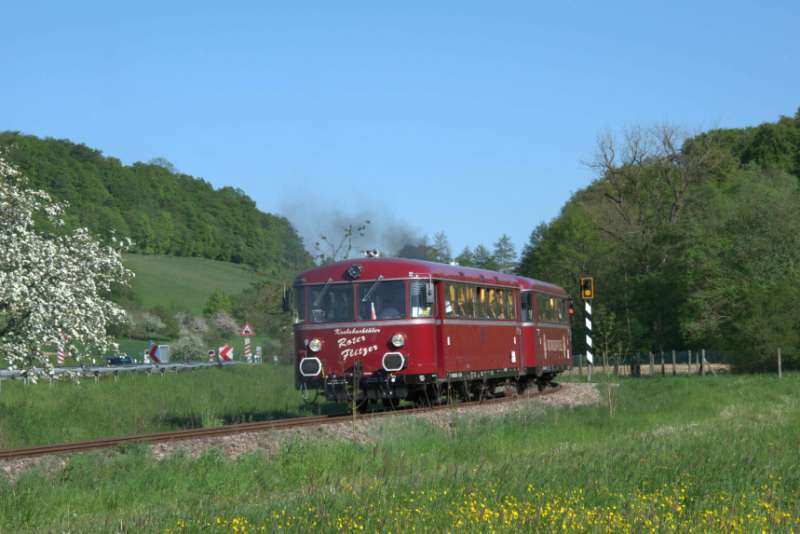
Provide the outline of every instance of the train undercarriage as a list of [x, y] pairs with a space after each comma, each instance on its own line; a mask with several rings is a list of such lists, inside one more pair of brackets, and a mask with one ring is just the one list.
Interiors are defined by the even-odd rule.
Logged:
[[[311, 380], [305, 379], [299, 385], [305, 402], [314, 403], [322, 397], [332, 402], [352, 403], [355, 389], [355, 401], [359, 411], [367, 411], [371, 405], [381, 404], [386, 408], [396, 408], [401, 401], [408, 401], [417, 406], [429, 406], [457, 401], [478, 401], [501, 396], [521, 394], [533, 386], [541, 391], [548, 387], [556, 387], [555, 379], [561, 368], [531, 368], [527, 374], [513, 374], [498, 372], [455, 373], [443, 378], [436, 375], [394, 375], [387, 373], [376, 373], [361, 377], [358, 372], [340, 377], [335, 376], [319, 377]], [[355, 375], [358, 388], [353, 388]]]

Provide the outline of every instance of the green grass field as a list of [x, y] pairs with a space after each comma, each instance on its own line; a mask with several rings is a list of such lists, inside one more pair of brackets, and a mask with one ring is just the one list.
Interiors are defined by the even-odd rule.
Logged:
[[252, 453], [231, 461], [212, 451], [197, 459], [181, 456], [155, 462], [144, 447], [128, 447], [113, 453], [95, 453], [70, 457], [65, 468], [30, 470], [14, 484], [0, 481], [0, 529], [96, 532], [168, 531], [173, 532], [426, 532], [797, 532], [800, 527], [800, 374], [791, 374], [781, 379], [765, 376], [671, 377], [620, 381], [616, 414], [612, 418], [607, 405], [541, 409], [503, 417], [461, 418], [446, 430], [418, 420], [390, 419], [376, 426], [365, 443], [345, 439], [293, 441], [274, 456]]
[[159, 305], [172, 306], [200, 314], [211, 292], [218, 289], [230, 295], [238, 294], [260, 279], [262, 276], [245, 266], [199, 258], [126, 254], [123, 263], [137, 274], [132, 283], [132, 289], [140, 297], [143, 308], [151, 308]]
[[91, 378], [82, 380], [79, 385], [68, 381], [25, 385], [20, 381], [4, 381], [0, 393], [0, 448], [20, 447], [132, 434], [263, 420], [302, 414], [301, 400], [294, 388], [293, 369], [289, 366], [265, 364], [257, 366], [232, 366], [151, 375], [135, 372], [120, 375], [117, 383], [110, 377], [103, 377], [97, 383]]

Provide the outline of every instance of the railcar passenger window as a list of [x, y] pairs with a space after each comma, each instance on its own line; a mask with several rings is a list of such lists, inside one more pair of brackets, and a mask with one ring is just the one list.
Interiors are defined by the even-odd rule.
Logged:
[[516, 320], [516, 312], [514, 300], [514, 294], [513, 290], [507, 290], [507, 316], [509, 320]]
[[463, 318], [464, 302], [464, 289], [462, 285], [458, 284], [451, 285], [453, 291], [454, 299], [454, 317], [459, 318]]
[[447, 318], [453, 318], [458, 316], [457, 310], [456, 295], [457, 287], [452, 284], [447, 284], [445, 288], [445, 313]]
[[309, 302], [310, 312], [309, 316], [310, 321], [315, 323], [336, 322], [349, 322], [353, 321], [353, 289], [352, 284], [328, 284], [324, 285], [310, 286]]
[[507, 314], [505, 298], [505, 289], [497, 289], [495, 294], [496, 300], [495, 299], [496, 318], [500, 320], [504, 320], [507, 318]]
[[411, 307], [411, 317], [432, 317], [435, 306], [435, 291], [434, 294], [434, 298], [430, 301], [428, 301], [426, 288], [429, 283], [433, 283], [426, 280], [412, 280], [410, 283]]
[[388, 320], [404, 318], [406, 314], [405, 309], [405, 285], [402, 280], [383, 281], [359, 284], [358, 299], [359, 320], [363, 321], [376, 320]]
[[475, 318], [480, 319], [484, 318], [485, 302], [485, 288], [475, 287], [475, 297], [474, 304]]
[[564, 300], [553, 296], [537, 294], [537, 302], [539, 310], [539, 320], [543, 322], [560, 323], [564, 324], [568, 322], [568, 317]]
[[569, 315], [567, 309], [567, 304], [566, 300], [562, 299], [558, 299], [558, 322], [565, 324], [569, 324]]
[[555, 299], [555, 306], [554, 313], [556, 321], [562, 324], [566, 315], [565, 312], [562, 299]]
[[466, 300], [465, 317], [472, 319], [476, 319], [479, 318], [477, 295], [477, 286], [467, 285], [465, 289]]

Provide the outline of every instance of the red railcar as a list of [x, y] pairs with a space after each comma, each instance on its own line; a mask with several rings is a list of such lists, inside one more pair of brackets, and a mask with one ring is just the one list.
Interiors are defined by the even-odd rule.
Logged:
[[371, 258], [346, 260], [300, 273], [293, 286], [298, 320], [294, 326], [297, 363], [297, 384], [299, 388], [323, 390], [328, 400], [350, 400], [354, 391], [358, 401], [379, 400], [392, 404], [403, 398], [416, 402], [434, 402], [453, 393], [469, 398], [482, 394], [491, 394], [498, 386], [513, 385], [522, 390], [532, 382], [543, 388], [558, 372], [571, 366], [571, 341], [568, 294], [557, 286], [522, 277], [486, 270], [407, 259]]

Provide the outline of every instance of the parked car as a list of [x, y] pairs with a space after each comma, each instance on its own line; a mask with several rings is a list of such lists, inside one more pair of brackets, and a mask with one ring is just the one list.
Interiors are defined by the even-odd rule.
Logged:
[[105, 357], [106, 363], [109, 366], [129, 365], [133, 365], [133, 360], [126, 354], [120, 354], [122, 355], [107, 356]]

